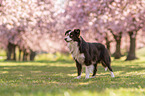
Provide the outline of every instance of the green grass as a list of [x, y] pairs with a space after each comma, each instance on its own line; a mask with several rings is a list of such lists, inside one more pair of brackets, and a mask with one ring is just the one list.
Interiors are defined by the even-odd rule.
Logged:
[[[70, 56], [56, 56], [58, 57], [52, 56], [52, 60], [47, 56], [41, 56], [41, 60], [38, 55], [36, 62], [17, 62], [0, 61], [0, 96], [145, 96], [145, 57], [140, 55], [140, 59], [132, 61], [124, 61], [125, 59], [124, 57], [119, 60], [114, 60], [112, 57], [112, 67], [114, 71], [114, 73], [116, 77], [115, 78], [111, 78], [110, 73], [109, 71], [105, 72], [103, 67], [100, 65], [98, 66], [98, 70], [96, 78], [90, 79], [85, 79], [85, 72], [83, 71], [82, 78], [78, 80], [73, 78], [77, 75], [75, 64], [73, 60], [71, 60]], [[45, 58], [43, 57], [47, 57], [50, 59], [46, 60], [42, 60]]]

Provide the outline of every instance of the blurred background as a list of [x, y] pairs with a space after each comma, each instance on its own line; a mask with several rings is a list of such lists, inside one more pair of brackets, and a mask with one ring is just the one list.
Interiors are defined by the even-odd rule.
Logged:
[[115, 59], [119, 59], [125, 55], [127, 60], [132, 60], [137, 59], [136, 52], [139, 49], [145, 50], [145, 7], [145, 0], [0, 0], [0, 54], [0, 59], [8, 60], [21, 61], [29, 61], [29, 60], [33, 61], [37, 55], [44, 54], [53, 54], [53, 58], [61, 54], [68, 54], [68, 49], [64, 40], [65, 35], [63, 34], [68, 30], [73, 30], [77, 28], [81, 29], [81, 35], [86, 41], [93, 42], [103, 43], [108, 49], [110, 53]]

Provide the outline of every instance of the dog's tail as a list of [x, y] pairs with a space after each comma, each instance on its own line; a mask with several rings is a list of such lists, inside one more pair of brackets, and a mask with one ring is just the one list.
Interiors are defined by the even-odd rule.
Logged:
[[109, 50], [104, 47], [101, 52], [100, 54], [103, 61], [111, 63], [111, 60], [110, 55], [108, 51]]
[[101, 52], [100, 54], [101, 56], [101, 62], [104, 67], [110, 66], [111, 62], [110, 54], [109, 54], [108, 50], [104, 47]]
[[[111, 58], [110, 58], [110, 55], [107, 49], [105, 48], [104, 50], [103, 49], [101, 55], [102, 55], [102, 59], [101, 61], [103, 66], [106, 68], [108, 67], [108, 69], [112, 72], [113, 72], [112, 68], [111, 68]], [[106, 70], [107, 70], [107, 69]]]

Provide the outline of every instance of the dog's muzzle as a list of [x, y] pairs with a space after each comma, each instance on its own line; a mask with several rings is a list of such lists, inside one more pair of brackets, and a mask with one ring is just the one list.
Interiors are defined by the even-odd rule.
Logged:
[[69, 42], [73, 40], [68, 41], [67, 38], [63, 39], [67, 42]]

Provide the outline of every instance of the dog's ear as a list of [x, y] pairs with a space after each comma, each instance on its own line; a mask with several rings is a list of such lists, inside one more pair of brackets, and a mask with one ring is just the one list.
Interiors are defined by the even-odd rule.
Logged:
[[69, 30], [65, 32], [65, 35], [71, 31], [72, 30]]
[[74, 29], [74, 31], [77, 35], [79, 38], [80, 34], [80, 29]]

